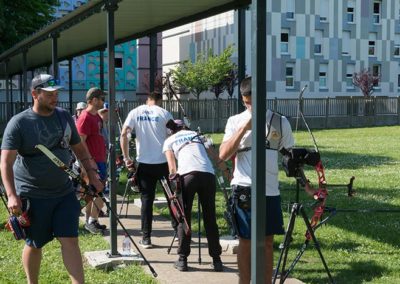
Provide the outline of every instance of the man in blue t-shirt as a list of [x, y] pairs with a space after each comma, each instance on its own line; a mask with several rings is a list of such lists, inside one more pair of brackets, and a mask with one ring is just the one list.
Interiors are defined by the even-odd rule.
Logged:
[[55, 238], [60, 242], [63, 261], [73, 283], [84, 283], [84, 277], [82, 261], [78, 240], [78, 233], [80, 206], [68, 175], [57, 167], [52, 161], [34, 147], [38, 144], [42, 144], [67, 165], [70, 163], [71, 157], [69, 150], [71, 148], [88, 173], [90, 183], [95, 187], [98, 192], [102, 190], [102, 185], [98, 178], [97, 166], [81, 142], [71, 115], [64, 110], [56, 108], [58, 100], [58, 90], [63, 87], [57, 85], [53, 77], [47, 74], [41, 74], [33, 77], [31, 88], [33, 107], [26, 110], [14, 116], [7, 125], [3, 137], [1, 149], [1, 175], [8, 198], [8, 207], [11, 213], [18, 215], [21, 211], [22, 205], [21, 200], [28, 199], [30, 204], [28, 213], [31, 223], [30, 227], [26, 231], [27, 236], [22, 255], [22, 260], [28, 283], [38, 283], [39, 273], [42, 256], [42, 247]]

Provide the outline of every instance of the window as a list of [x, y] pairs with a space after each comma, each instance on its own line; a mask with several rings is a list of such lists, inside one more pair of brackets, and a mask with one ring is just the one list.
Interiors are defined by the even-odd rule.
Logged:
[[281, 53], [289, 53], [289, 31], [287, 30], [282, 30], [281, 37]]
[[348, 23], [354, 23], [354, 14], [355, 4], [354, 0], [349, 0], [347, 3], [347, 10], [346, 19]]
[[347, 64], [346, 67], [346, 89], [354, 89], [353, 80], [352, 80], [354, 72], [355, 72], [355, 65], [353, 64]]
[[370, 33], [369, 37], [368, 46], [368, 55], [371, 56], [375, 56], [376, 54], [376, 33]]
[[369, 44], [368, 55], [373, 55], [371, 56], [375, 55], [375, 41], [369, 41]]
[[[372, 75], [376, 77], [379, 77], [381, 73], [381, 65], [379, 64], [374, 64], [372, 67]], [[374, 83], [374, 87], [379, 87], [379, 82], [375, 82], [377, 83]]]
[[286, 12], [286, 18], [289, 19], [294, 19], [294, 12]]
[[294, 86], [294, 64], [287, 64], [286, 67], [286, 87], [289, 88], [293, 88]]
[[398, 88], [400, 88], [400, 74], [398, 74]]
[[394, 51], [393, 53], [394, 57], [400, 57], [400, 36], [399, 34], [395, 34], [394, 45]]
[[327, 73], [328, 65], [326, 64], [321, 64], [319, 70], [319, 88], [322, 89], [326, 89], [327, 87]]
[[319, 1], [316, 1], [320, 3], [320, 21], [323, 22], [327, 22], [328, 20], [329, 13], [329, 9], [330, 1], [328, 0], [323, 0]]
[[342, 38], [342, 55], [349, 55], [350, 53], [350, 49], [351, 45], [350, 40], [350, 32], [346, 31], [343, 31]]
[[400, 44], [396, 44], [394, 47], [394, 56], [396, 57], [400, 57]]
[[115, 68], [122, 69], [123, 67], [123, 54], [119, 53], [116, 53], [115, 56]]
[[295, 4], [294, 1], [296, 0], [286, 0], [287, 9], [286, 16], [287, 19], [294, 19]]
[[314, 54], [321, 54], [322, 52], [322, 31], [318, 30], [316, 30], [315, 33], [315, 39], [314, 50]]
[[379, 1], [374, 1], [373, 6], [373, 23], [375, 24], [379, 24], [380, 22], [381, 6], [381, 2]]

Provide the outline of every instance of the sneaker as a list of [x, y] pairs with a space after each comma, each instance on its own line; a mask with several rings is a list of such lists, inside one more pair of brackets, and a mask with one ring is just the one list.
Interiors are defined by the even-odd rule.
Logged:
[[93, 234], [97, 234], [102, 233], [103, 230], [96, 227], [95, 223], [86, 223], [85, 225], [85, 229], [91, 233]]
[[105, 225], [101, 225], [97, 220], [93, 222], [93, 223], [97, 229], [104, 230], [106, 230], [107, 226]]
[[220, 257], [215, 257], [214, 256], [213, 261], [211, 265], [214, 270], [214, 271], [219, 272], [223, 271], [223, 265]]
[[101, 210], [99, 212], [99, 217], [103, 218], [104, 217], [109, 217], [109, 216], [108, 212], [103, 212], [105, 211]]
[[143, 239], [139, 241], [139, 244], [145, 249], [151, 248], [152, 246], [151, 240], [149, 239]]
[[181, 256], [180, 256], [178, 260], [174, 263], [174, 268], [175, 268], [180, 271], [188, 271], [187, 261], [187, 257]]

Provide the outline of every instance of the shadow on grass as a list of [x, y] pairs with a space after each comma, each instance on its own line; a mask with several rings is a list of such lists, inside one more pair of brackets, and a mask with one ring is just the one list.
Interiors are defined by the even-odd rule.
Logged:
[[[382, 277], [388, 270], [383, 266], [379, 265], [374, 261], [359, 261], [355, 262], [353, 261], [351, 262], [347, 262], [344, 264], [345, 268], [330, 270], [332, 276], [335, 283], [340, 283], [353, 284], [366, 283], [372, 281], [373, 279]], [[302, 282], [309, 283], [329, 283], [328, 275], [325, 270], [313, 269], [300, 269], [296, 272], [302, 275], [300, 278]]]
[[[327, 199], [326, 207], [335, 208], [337, 213], [327, 222], [328, 225], [335, 226], [349, 232], [352, 232], [365, 237], [397, 247], [399, 244], [397, 235], [400, 227], [400, 206], [396, 206], [390, 203], [394, 198], [398, 198], [397, 190], [385, 188], [377, 190], [369, 189], [363, 192], [360, 188], [359, 194], [351, 198], [347, 197], [345, 192], [338, 192], [330, 193]], [[295, 201], [295, 197], [296, 189], [291, 190], [282, 190], [282, 208], [286, 213], [288, 208], [292, 208], [288, 204]], [[308, 197], [301, 188], [299, 200], [305, 206], [309, 219], [313, 214], [311, 207], [313, 200]], [[319, 230], [323, 230], [322, 226]]]

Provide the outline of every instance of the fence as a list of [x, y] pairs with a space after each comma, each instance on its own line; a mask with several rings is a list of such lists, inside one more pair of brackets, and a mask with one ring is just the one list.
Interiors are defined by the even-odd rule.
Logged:
[[[307, 122], [311, 128], [333, 128], [360, 127], [384, 125], [393, 125], [400, 124], [400, 97], [372, 97], [368, 98], [360, 97], [347, 97], [345, 98], [303, 98], [300, 102], [296, 99], [280, 99], [276, 98], [267, 100], [267, 108], [278, 112], [288, 117], [293, 127], [295, 127], [298, 110], [302, 110]], [[237, 113], [238, 102], [237, 99], [220, 100], [182, 100], [181, 103], [185, 111], [187, 116], [192, 122], [191, 128], [195, 129], [199, 126], [203, 132], [219, 132], [223, 131], [227, 120], [230, 116]], [[10, 117], [23, 109], [23, 106], [19, 103], [8, 104], [4, 103], [0, 103], [0, 115], [1, 133]], [[130, 110], [144, 103], [143, 101], [118, 101], [117, 106], [122, 120], [124, 120]], [[163, 107], [170, 111], [174, 118], [183, 118], [183, 113], [176, 99], [171, 101], [167, 100], [163, 102]], [[59, 102], [59, 106], [69, 110], [69, 102]], [[299, 128], [303, 128], [304, 124], [299, 120]], [[76, 101], [73, 105], [74, 110], [76, 106]]]

